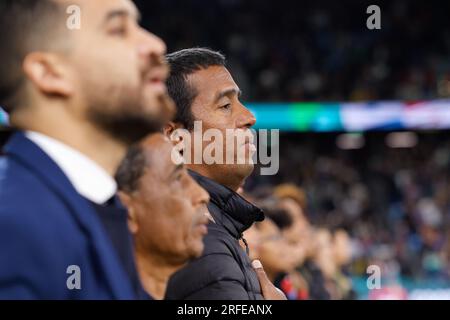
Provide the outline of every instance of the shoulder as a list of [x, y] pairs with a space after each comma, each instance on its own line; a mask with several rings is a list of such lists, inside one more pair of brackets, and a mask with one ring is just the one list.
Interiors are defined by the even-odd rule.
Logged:
[[[0, 159], [0, 245], [5, 242], [12, 246], [17, 246], [18, 253], [39, 248], [50, 254], [52, 249], [63, 247], [69, 248], [80, 244], [80, 238], [76, 235], [80, 231], [70, 214], [66, 214], [68, 209], [63, 200], [59, 197], [38, 178], [33, 172], [14, 161], [4, 157]], [[63, 254], [66, 250], [58, 253]]]
[[69, 298], [72, 293], [66, 288], [67, 269], [71, 264], [76, 264], [86, 270], [85, 266], [89, 265], [89, 258], [85, 251], [88, 247], [87, 238], [82, 235], [82, 231], [73, 220], [64, 202], [42, 183], [39, 179], [26, 169], [13, 162], [0, 159], [0, 253], [0, 282], [2, 286], [0, 293], [0, 299], [33, 299], [37, 298], [52, 299]]
[[245, 277], [240, 267], [236, 261], [232, 256], [224, 254], [208, 254], [194, 260], [185, 267], [173, 275], [170, 280], [168, 286], [167, 295], [169, 299], [185, 299], [199, 292], [208, 292], [213, 289], [218, 285], [222, 287], [227, 283], [231, 283], [239, 288], [243, 289], [245, 285]]
[[205, 248], [201, 257], [195, 259], [182, 269], [173, 275], [169, 283], [168, 290], [168, 295], [175, 295], [177, 299], [188, 296], [200, 290], [204, 290], [209, 287], [212, 288], [219, 283], [233, 283], [238, 286], [243, 288], [245, 285], [245, 276], [241, 266], [237, 260], [236, 254], [233, 241], [237, 243], [237, 241], [219, 227], [208, 226], [208, 235], [204, 238]]
[[8, 157], [0, 157], [0, 215], [5, 219], [8, 214], [11, 219], [18, 216], [13, 212], [20, 211], [26, 215], [31, 214], [31, 218], [36, 217], [37, 213], [45, 215], [54, 211], [59, 211], [64, 210], [63, 206], [64, 204], [48, 186], [30, 169]]

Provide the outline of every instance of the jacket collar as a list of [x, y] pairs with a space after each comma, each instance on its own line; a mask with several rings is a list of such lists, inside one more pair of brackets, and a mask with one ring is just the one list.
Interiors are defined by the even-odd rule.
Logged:
[[37, 132], [27, 131], [24, 135], [41, 149], [55, 162], [72, 184], [78, 193], [92, 202], [100, 205], [105, 203], [112, 198], [117, 192], [117, 185], [112, 176], [108, 173], [98, 164], [77, 150], [57, 140]]
[[205, 189], [209, 192], [211, 204], [215, 205], [223, 215], [218, 215], [214, 210], [210, 210], [215, 222], [224, 226], [232, 235], [238, 239], [242, 237], [242, 233], [246, 230], [251, 227], [254, 222], [260, 221], [264, 221], [264, 214], [262, 210], [246, 200], [236, 192], [218, 183], [191, 170], [188, 171], [194, 179]]
[[96, 215], [94, 210], [84, 198], [78, 193], [60, 168], [39, 147], [25, 136], [23, 132], [16, 132], [10, 139], [4, 149], [6, 154], [14, 159], [39, 177], [39, 179], [59, 197], [65, 202], [69, 211], [89, 238], [91, 245], [95, 248], [97, 253], [95, 258], [100, 264], [102, 271], [108, 280], [111, 289], [116, 299], [130, 299], [134, 297], [132, 290], [127, 277], [101, 224], [100, 220]]

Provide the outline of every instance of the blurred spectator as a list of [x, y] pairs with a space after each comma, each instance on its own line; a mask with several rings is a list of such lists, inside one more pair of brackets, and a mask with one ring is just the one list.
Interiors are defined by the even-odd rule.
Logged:
[[260, 233], [259, 255], [258, 259], [263, 263], [266, 273], [270, 280], [274, 282], [277, 276], [281, 273], [287, 273], [293, 270], [295, 267], [294, 261], [290, 253], [288, 244], [282, 236], [279, 227], [271, 219], [268, 219], [256, 225]]
[[334, 280], [336, 285], [336, 297], [339, 299], [343, 299], [347, 300], [356, 298], [356, 294], [352, 287], [352, 282], [347, 267], [351, 264], [352, 256], [350, 238], [347, 232], [342, 229], [338, 229], [333, 233], [332, 244], [332, 252], [336, 268], [334, 276]]
[[[360, 276], [367, 279], [366, 268], [372, 264], [378, 264], [382, 267], [389, 265], [388, 272], [382, 272], [383, 284], [401, 284], [400, 280], [423, 281], [437, 281], [442, 287], [450, 283], [449, 245], [450, 191], [450, 140], [447, 132], [418, 133], [418, 145], [408, 149], [392, 149], [383, 144], [386, 133], [366, 133], [366, 146], [360, 150], [344, 151], [335, 147], [336, 134], [283, 134], [279, 159], [282, 163], [278, 175], [269, 179], [253, 176], [248, 182], [248, 192], [256, 197], [260, 195], [267, 201], [273, 201], [291, 215], [294, 227], [287, 228], [282, 233], [292, 244], [304, 245], [304, 260], [299, 269], [309, 285], [309, 298], [315, 299], [342, 298], [354, 298], [350, 277]], [[333, 248], [334, 267], [331, 262], [328, 246]], [[313, 230], [319, 226], [319, 235]], [[277, 186], [278, 182], [290, 183]]]

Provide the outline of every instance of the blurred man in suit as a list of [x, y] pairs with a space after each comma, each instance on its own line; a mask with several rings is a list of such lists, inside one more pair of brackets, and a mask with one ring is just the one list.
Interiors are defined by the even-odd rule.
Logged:
[[[172, 115], [173, 107], [166, 93], [165, 82], [168, 70], [164, 61], [165, 45], [161, 39], [138, 26], [139, 13], [131, 0], [2, 0], [0, 6], [0, 75], [0, 103], [9, 114], [11, 124], [17, 131], [4, 148], [5, 157], [0, 158], [0, 299], [134, 299], [141, 293], [140, 284], [135, 267], [130, 237], [126, 222], [126, 212], [116, 199], [116, 185], [113, 176], [128, 147], [152, 131], [158, 130]], [[65, 12], [82, 13], [80, 28], [72, 28], [69, 19], [74, 18]]]

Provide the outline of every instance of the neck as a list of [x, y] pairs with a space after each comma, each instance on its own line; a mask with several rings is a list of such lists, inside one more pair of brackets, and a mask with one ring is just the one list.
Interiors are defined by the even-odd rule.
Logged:
[[239, 179], [233, 179], [234, 177], [229, 174], [225, 174], [220, 170], [215, 170], [214, 166], [208, 165], [209, 166], [190, 164], [186, 166], [191, 170], [196, 172], [203, 176], [208, 178], [218, 183], [223, 185], [236, 192], [237, 192], [240, 187], [243, 183], [243, 181]]
[[167, 286], [169, 279], [181, 266], [174, 266], [169, 264], [165, 258], [152, 254], [148, 254], [148, 250], [143, 252], [137, 250], [136, 255], [136, 261], [141, 281], [146, 292], [152, 296], [155, 300], [163, 300], [165, 296]]
[[76, 121], [79, 120], [67, 116], [55, 117], [45, 117], [35, 113], [33, 114], [29, 113], [26, 115], [16, 115], [11, 118], [11, 123], [17, 128], [24, 131], [34, 131], [43, 134], [59, 141], [73, 148], [82, 153], [94, 161], [104, 169], [113, 177], [119, 165], [125, 154], [127, 147], [126, 145], [114, 139], [108, 134], [99, 129], [87, 121]]

